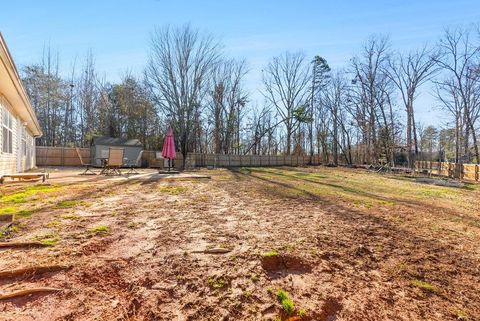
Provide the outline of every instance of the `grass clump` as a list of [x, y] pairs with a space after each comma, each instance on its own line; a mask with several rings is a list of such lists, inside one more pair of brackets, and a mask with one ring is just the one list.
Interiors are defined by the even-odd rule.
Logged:
[[175, 195], [183, 193], [188, 189], [184, 187], [166, 186], [162, 186], [164, 187], [160, 187], [159, 191], [162, 193], [166, 193], [168, 194]]
[[26, 217], [30, 217], [32, 215], [32, 211], [28, 210], [20, 210], [14, 214], [16, 215], [16, 216], [25, 218]]
[[66, 200], [61, 202], [56, 205], [57, 208], [62, 208], [62, 209], [75, 207], [76, 206], [83, 203], [80, 201], [70, 200]]
[[34, 237], [34, 240], [38, 241], [42, 244], [46, 246], [55, 246], [60, 239], [59, 237], [55, 235], [50, 233], [50, 234], [41, 235]]
[[428, 292], [433, 293], [438, 293], [439, 291], [439, 289], [433, 285], [427, 282], [419, 280], [413, 280], [412, 283], [412, 285], [421, 289]]
[[139, 227], [139, 224], [134, 222], [129, 222], [127, 225], [128, 228], [131, 229], [135, 229]]
[[109, 233], [110, 231], [109, 227], [105, 225], [100, 225], [93, 227], [89, 229], [89, 232], [96, 234], [100, 234]]
[[40, 240], [40, 244], [41, 243], [44, 245], [48, 246], [52, 246], [56, 245], [59, 240], [60, 240], [59, 237], [52, 237], [54, 238], [49, 238]]
[[18, 204], [27, 202], [29, 197], [40, 192], [43, 193], [53, 192], [61, 188], [57, 185], [36, 185], [34, 186], [29, 186], [25, 188], [22, 192], [20, 192], [13, 194], [4, 196], [0, 198], [1, 201], [7, 203], [13, 203]]
[[0, 210], [0, 215], [9, 214], [14, 214], [18, 211], [17, 210], [15, 207], [1, 207]]
[[246, 289], [243, 293], [243, 296], [247, 299], [249, 299], [253, 294], [251, 291], [247, 290]]
[[274, 257], [279, 255], [279, 252], [276, 250], [274, 249], [270, 251], [262, 254], [262, 256], [267, 257]]
[[226, 285], [226, 284], [225, 280], [221, 277], [209, 277], [208, 279], [208, 283], [211, 288], [216, 289], [220, 289], [225, 287]]
[[279, 289], [276, 293], [276, 295], [282, 306], [285, 312], [290, 315], [291, 314], [295, 311], [295, 307], [294, 303], [289, 297], [288, 293], [285, 291], [281, 289]]
[[69, 219], [73, 220], [80, 219], [80, 216], [79, 215], [69, 214], [67, 215], [62, 215], [61, 218], [64, 219]]
[[32, 211], [28, 210], [19, 210], [15, 207], [11, 206], [9, 207], [0, 207], [0, 215], [5, 215], [14, 214], [15, 216], [24, 218], [29, 217], [32, 215]]
[[4, 196], [2, 197], [2, 201], [8, 203], [14, 203], [16, 204], [23, 203], [27, 202], [27, 198], [28, 194], [25, 192], [20, 192], [22, 193], [18, 193], [10, 195]]

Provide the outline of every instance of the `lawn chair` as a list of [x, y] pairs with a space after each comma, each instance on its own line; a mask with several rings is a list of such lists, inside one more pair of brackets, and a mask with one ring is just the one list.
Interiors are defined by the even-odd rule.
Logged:
[[135, 160], [129, 160], [126, 165], [128, 168], [129, 166], [129, 170], [126, 174], [128, 175], [133, 174], [139, 174], [139, 172], [135, 169], [141, 167], [141, 164], [139, 165], [140, 164], [143, 153], [143, 149], [139, 154]]
[[84, 162], [81, 154], [79, 148], [75, 148], [77, 154], [79, 158], [81, 165], [86, 169], [81, 173], [78, 175], [96, 175], [96, 173], [91, 170], [91, 168], [93, 165], [94, 164]]
[[123, 166], [124, 149], [122, 148], [116, 148], [110, 147], [109, 150], [109, 154], [104, 169], [102, 170], [102, 174], [107, 175], [122, 175], [120, 168]]

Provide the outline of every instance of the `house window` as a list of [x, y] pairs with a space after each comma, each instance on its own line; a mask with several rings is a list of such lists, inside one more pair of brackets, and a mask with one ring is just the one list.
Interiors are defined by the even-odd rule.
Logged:
[[24, 126], [22, 129], [22, 151], [23, 157], [26, 157], [27, 153], [27, 149], [26, 134], [26, 129]]
[[3, 108], [2, 111], [2, 152], [5, 153], [13, 153], [13, 120], [12, 116], [9, 111], [5, 108]]

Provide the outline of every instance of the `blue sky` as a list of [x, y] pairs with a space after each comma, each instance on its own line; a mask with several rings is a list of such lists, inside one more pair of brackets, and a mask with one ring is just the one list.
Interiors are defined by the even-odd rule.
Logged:
[[[229, 56], [245, 58], [251, 71], [246, 80], [253, 99], [260, 99], [258, 92], [261, 86], [261, 70], [270, 58], [285, 51], [304, 51], [308, 56], [321, 55], [335, 68], [348, 67], [349, 59], [360, 50], [362, 44], [370, 34], [386, 34], [390, 36], [393, 49], [406, 50], [428, 43], [436, 43], [444, 27], [480, 23], [480, 0], [375, 1], [371, 0], [346, 1], [258, 0], [229, 1], [225, 0], [172, 1], [160, 0], [56, 0], [18, 0], [2, 3], [2, 16], [0, 27], [18, 66], [39, 61], [45, 44], [50, 44], [53, 49], [59, 51], [62, 66], [67, 70], [76, 57], [80, 62], [88, 50], [94, 52], [97, 70], [109, 80], [116, 82], [127, 70], [136, 73], [142, 70], [148, 55], [150, 34], [155, 26], [190, 23], [195, 27], [217, 36], [225, 45], [225, 51]], [[419, 118], [426, 123], [437, 123], [439, 119], [431, 116], [435, 100], [428, 95], [429, 88], [425, 87], [417, 103]]]

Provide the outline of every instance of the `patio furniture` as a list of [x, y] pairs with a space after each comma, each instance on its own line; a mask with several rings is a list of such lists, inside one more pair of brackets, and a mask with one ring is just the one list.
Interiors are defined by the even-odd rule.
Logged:
[[127, 160], [126, 164], [126, 167], [129, 167], [129, 171], [126, 173], [127, 175], [134, 174], [139, 174], [139, 172], [135, 169], [140, 167], [139, 162], [140, 164], [143, 153], [143, 150], [140, 152], [135, 160]]
[[124, 154], [124, 149], [122, 148], [118, 148], [110, 147], [109, 149], [109, 153], [108, 158], [102, 171], [101, 174], [108, 175], [122, 175], [120, 168], [123, 166]]
[[90, 163], [85, 163], [79, 149], [77, 148], [75, 148], [77, 154], [79, 158], [81, 165], [86, 169], [81, 173], [78, 175], [97, 175], [91, 169], [92, 166], [94, 166]]

